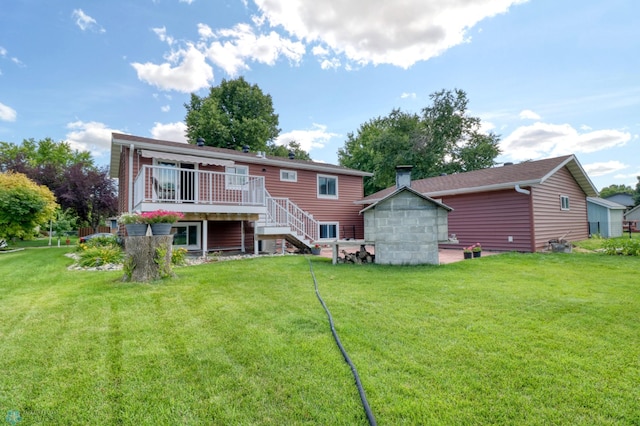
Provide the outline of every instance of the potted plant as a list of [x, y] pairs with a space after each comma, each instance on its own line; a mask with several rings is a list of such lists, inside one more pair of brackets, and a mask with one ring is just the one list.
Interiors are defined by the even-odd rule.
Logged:
[[118, 219], [118, 223], [124, 224], [127, 232], [127, 236], [145, 236], [147, 230], [148, 224], [145, 222], [140, 214], [135, 212], [133, 213], [125, 213], [121, 215]]
[[151, 226], [153, 235], [169, 235], [173, 224], [179, 220], [184, 218], [183, 214], [179, 212], [168, 211], [164, 210], [157, 210], [155, 211], [145, 212], [140, 215], [143, 221]]
[[471, 259], [472, 257], [472, 247], [465, 247], [463, 250], [464, 259]]
[[480, 243], [477, 243], [472, 247], [473, 257], [481, 257], [482, 249]]
[[320, 255], [321, 253], [321, 246], [318, 244], [314, 244], [316, 245], [311, 248], [311, 253], [314, 255]]

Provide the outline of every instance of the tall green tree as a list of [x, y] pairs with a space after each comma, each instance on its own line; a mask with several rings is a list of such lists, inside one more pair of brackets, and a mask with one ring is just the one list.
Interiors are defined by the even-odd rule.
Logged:
[[230, 80], [223, 79], [219, 86], [211, 87], [208, 96], [200, 97], [192, 93], [189, 103], [184, 105], [187, 111], [185, 120], [187, 127], [187, 136], [190, 143], [196, 143], [199, 138], [203, 138], [207, 146], [235, 149], [242, 149], [245, 145], [252, 151], [267, 151], [267, 148], [280, 133], [278, 116], [274, 111], [271, 95], [263, 93], [261, 89], [255, 84], [251, 85], [242, 77]]
[[632, 187], [627, 185], [621, 184], [613, 184], [603, 188], [599, 191], [600, 197], [605, 198], [617, 194], [624, 194], [633, 195], [635, 191]]
[[57, 207], [53, 193], [45, 186], [36, 184], [24, 174], [11, 172], [0, 173], [0, 239], [9, 238], [23, 238], [31, 236], [37, 226], [45, 223], [52, 218]]
[[412, 178], [419, 179], [435, 176], [445, 173], [449, 174], [475, 170], [492, 166], [500, 151], [498, 146], [499, 138], [496, 134], [480, 132], [481, 123], [480, 118], [469, 116], [467, 110], [468, 100], [464, 91], [456, 89], [436, 92], [430, 95], [432, 104], [424, 108], [420, 115], [408, 113], [395, 109], [387, 116], [375, 118], [360, 126], [356, 134], [350, 133], [344, 146], [338, 152], [339, 163], [343, 166], [375, 173], [373, 177], [365, 179], [365, 194], [367, 195], [393, 185], [395, 180], [395, 165], [413, 165]]

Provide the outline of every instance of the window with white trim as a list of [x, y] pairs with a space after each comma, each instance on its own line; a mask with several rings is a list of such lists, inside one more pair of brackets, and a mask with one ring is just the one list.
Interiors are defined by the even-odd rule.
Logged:
[[338, 198], [338, 179], [336, 176], [322, 175], [317, 175], [317, 194], [318, 198], [331, 198], [335, 199]]
[[570, 210], [569, 203], [569, 196], [563, 195], [562, 196], [561, 194], [560, 199], [561, 210]]
[[280, 180], [282, 181], [293, 182], [297, 182], [297, 173], [296, 171], [286, 170], [280, 170]]
[[173, 246], [180, 247], [190, 250], [197, 250], [201, 248], [200, 240], [201, 228], [201, 222], [178, 222], [172, 226], [173, 242]]
[[[225, 167], [225, 171], [227, 174], [225, 177], [225, 189], [239, 189], [248, 182], [248, 174], [249, 168], [246, 166], [234, 165], [236, 166], [229, 166]], [[238, 176], [229, 175], [234, 174]]]
[[339, 224], [336, 222], [320, 222], [319, 225], [319, 239], [332, 239], [334, 240], [338, 238], [338, 228]]

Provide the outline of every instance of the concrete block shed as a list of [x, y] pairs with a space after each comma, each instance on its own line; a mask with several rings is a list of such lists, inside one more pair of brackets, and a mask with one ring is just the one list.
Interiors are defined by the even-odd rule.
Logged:
[[453, 209], [441, 203], [421, 194], [407, 186], [402, 186], [392, 193], [361, 211], [364, 216], [364, 226], [365, 240], [370, 243], [375, 244], [375, 262], [379, 264], [402, 265], [433, 264], [439, 265], [438, 242], [448, 240], [448, 213]]

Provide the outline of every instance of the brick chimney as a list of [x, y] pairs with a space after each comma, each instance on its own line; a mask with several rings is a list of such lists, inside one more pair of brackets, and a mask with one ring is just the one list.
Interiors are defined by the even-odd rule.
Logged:
[[411, 171], [414, 166], [408, 165], [400, 165], [396, 167], [396, 188], [399, 189], [403, 187], [411, 187]]

